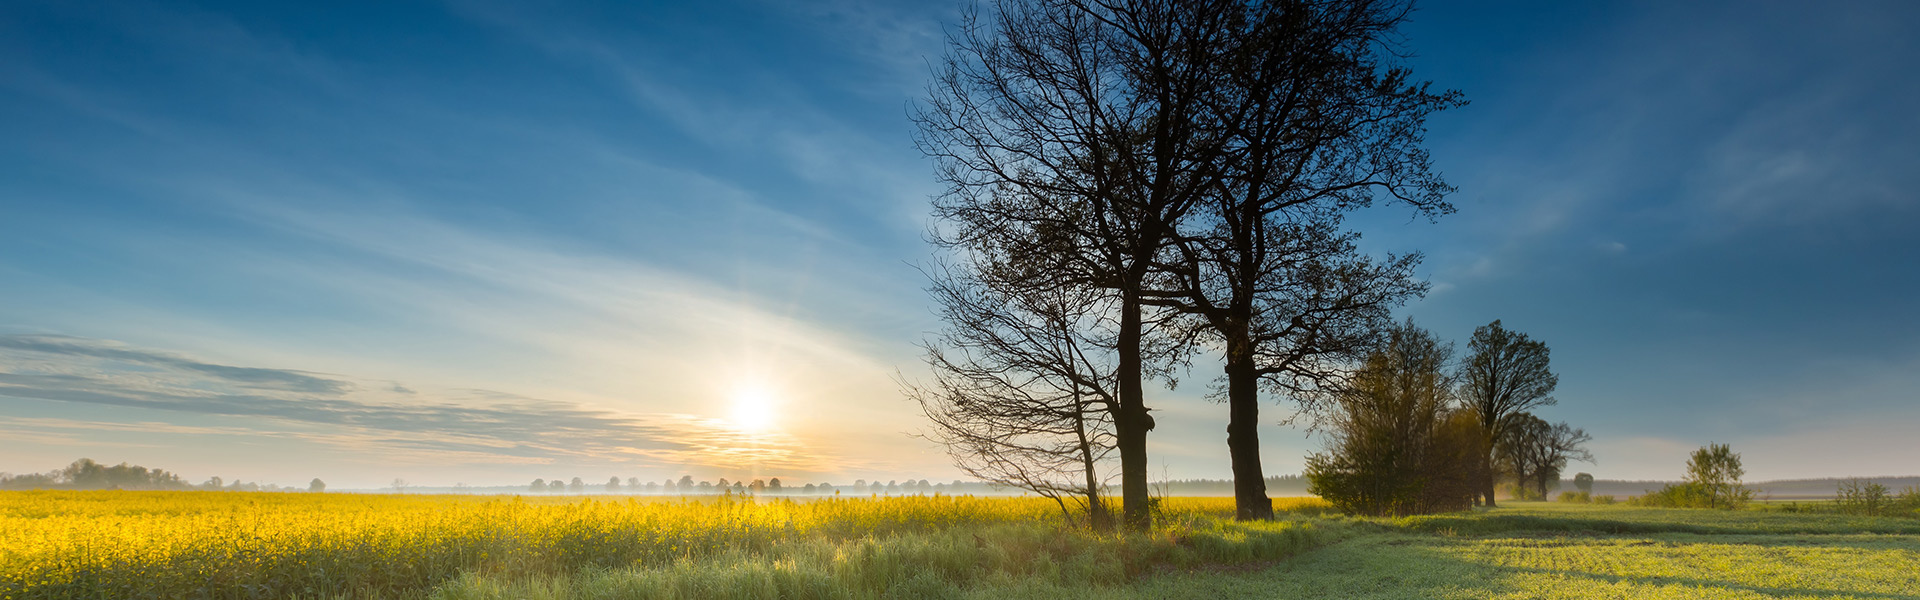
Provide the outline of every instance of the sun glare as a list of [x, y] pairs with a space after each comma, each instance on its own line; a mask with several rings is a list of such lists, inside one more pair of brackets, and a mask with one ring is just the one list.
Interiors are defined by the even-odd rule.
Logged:
[[775, 397], [765, 386], [754, 384], [741, 385], [734, 392], [732, 398], [732, 421], [735, 426], [748, 431], [764, 431], [773, 428], [776, 420], [775, 409]]

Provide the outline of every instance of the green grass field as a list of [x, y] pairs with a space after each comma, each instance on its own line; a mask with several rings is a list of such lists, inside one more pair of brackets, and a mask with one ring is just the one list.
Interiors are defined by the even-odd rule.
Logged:
[[[1512, 503], [1493, 511], [1384, 520], [1310, 519], [1321, 533], [1318, 547], [1284, 558], [1166, 568], [1128, 580], [1105, 579], [1090, 586], [1075, 577], [1030, 577], [1012, 573], [971, 579], [962, 587], [931, 576], [921, 586], [906, 578], [883, 596], [922, 598], [1595, 598], [1843, 598], [1920, 600], [1920, 522], [1912, 519], [1534, 503]], [[696, 565], [681, 565], [677, 574], [656, 569], [587, 571], [572, 576], [514, 579], [467, 577], [437, 589], [438, 598], [687, 598], [708, 596], [777, 597], [796, 588], [772, 585], [782, 574], [809, 571], [805, 560], [754, 561], [743, 560], [699, 577]], [[712, 585], [674, 586], [675, 582], [704, 581]]]
[[1233, 523], [1230, 498], [1175, 498], [1163, 502], [1160, 526], [1148, 533], [1102, 534], [1063, 525], [1050, 504], [1042, 499], [919, 497], [830, 500], [513, 498], [202, 492], [0, 492], [0, 600], [36, 598], [427, 598], [448, 599], [669, 598], [1719, 598], [1920, 599], [1920, 519], [1758, 511], [1691, 510], [1516, 502], [1496, 510], [1392, 519], [1356, 519], [1325, 515], [1326, 504], [1314, 499], [1281, 500], [1282, 520]]

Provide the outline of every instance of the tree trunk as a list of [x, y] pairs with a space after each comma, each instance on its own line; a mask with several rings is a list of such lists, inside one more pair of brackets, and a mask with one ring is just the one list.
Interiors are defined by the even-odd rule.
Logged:
[[1274, 518], [1272, 503], [1266, 494], [1257, 430], [1258, 420], [1258, 377], [1248, 344], [1242, 340], [1229, 342], [1230, 349], [1226, 367], [1230, 418], [1227, 428], [1229, 449], [1234, 480], [1236, 520], [1265, 520]]
[[1491, 453], [1489, 449], [1484, 465], [1486, 465], [1483, 476], [1483, 484], [1482, 489], [1485, 501], [1485, 506], [1491, 508], [1498, 507], [1495, 498], [1495, 472], [1494, 463]]
[[1117, 342], [1118, 363], [1116, 367], [1119, 413], [1115, 419], [1115, 442], [1121, 456], [1123, 517], [1127, 528], [1144, 531], [1151, 527], [1148, 486], [1148, 459], [1146, 443], [1150, 420], [1144, 404], [1141, 342], [1143, 327], [1140, 300], [1137, 290], [1122, 290], [1121, 320]]
[[1081, 459], [1087, 493], [1086, 497], [1088, 505], [1089, 525], [1093, 530], [1103, 532], [1111, 530], [1113, 525], [1111, 516], [1104, 504], [1100, 490], [1100, 479], [1096, 470], [1097, 465], [1091, 442], [1088, 437], [1085, 425], [1086, 403], [1081, 401], [1076, 392], [1076, 405], [1075, 429], [1080, 446]]

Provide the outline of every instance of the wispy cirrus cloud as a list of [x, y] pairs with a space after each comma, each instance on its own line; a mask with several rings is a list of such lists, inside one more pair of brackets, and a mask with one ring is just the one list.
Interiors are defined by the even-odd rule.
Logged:
[[[0, 338], [0, 395], [15, 398], [235, 418], [258, 427], [142, 426], [141, 431], [193, 434], [280, 434], [361, 452], [384, 449], [455, 464], [585, 462], [667, 466], [694, 465], [730, 469], [747, 467], [810, 472], [821, 458], [788, 434], [744, 432], [714, 419], [672, 413], [626, 413], [487, 390], [455, 389], [428, 394], [332, 375], [293, 370], [215, 364], [172, 353], [77, 337], [15, 334]], [[39, 423], [67, 430], [127, 428], [108, 424], [88, 425], [68, 420]]]

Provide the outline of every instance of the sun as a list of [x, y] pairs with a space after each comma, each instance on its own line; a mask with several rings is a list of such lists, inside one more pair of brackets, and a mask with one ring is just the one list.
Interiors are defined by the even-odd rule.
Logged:
[[748, 431], [767, 431], [775, 426], [777, 418], [776, 410], [777, 400], [772, 391], [763, 385], [750, 383], [741, 385], [735, 389], [731, 397], [732, 406], [731, 421], [735, 426]]

